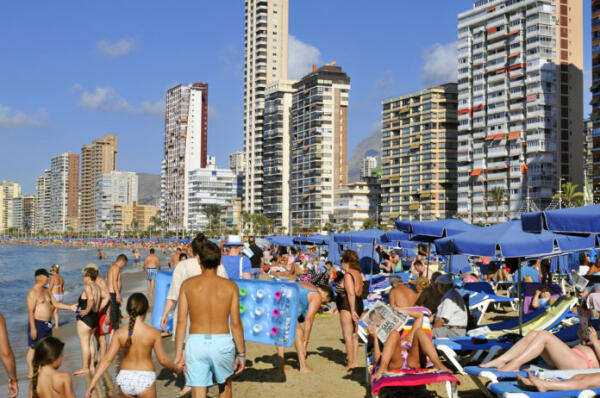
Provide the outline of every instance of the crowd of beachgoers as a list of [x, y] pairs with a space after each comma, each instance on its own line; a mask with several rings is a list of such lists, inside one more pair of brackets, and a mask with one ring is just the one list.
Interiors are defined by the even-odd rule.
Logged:
[[[471, 257], [457, 275], [447, 272], [446, 265], [424, 245], [417, 246], [414, 257], [403, 256], [401, 249], [376, 246], [377, 275], [368, 275], [356, 250], [342, 250], [338, 265], [328, 260], [327, 252], [315, 246], [283, 246], [258, 244], [253, 237], [230, 236], [217, 243], [199, 234], [189, 243], [153, 240], [0, 240], [0, 244], [10, 244], [97, 249], [98, 260], [105, 259], [104, 249], [122, 249], [123, 253], [112, 260], [106, 276], [99, 274], [98, 266], [92, 263], [82, 268], [83, 289], [77, 303], [64, 303], [65, 282], [60, 273], [60, 265], [37, 269], [33, 275], [35, 282], [27, 297], [28, 318], [26, 328], [30, 350], [27, 357], [30, 381], [26, 386], [18, 381], [4, 321], [0, 315], [0, 350], [9, 380], [8, 395], [16, 398], [19, 388], [29, 388], [33, 397], [73, 397], [72, 376], [89, 375], [86, 397], [91, 397], [113, 361], [119, 362], [116, 383], [124, 396], [156, 397], [156, 368], [152, 358], [174, 375], [184, 373], [185, 385], [177, 395], [205, 396], [209, 387], [217, 384], [220, 397], [231, 396], [236, 375], [244, 371], [247, 359], [243, 325], [240, 319], [239, 292], [236, 279], [257, 279], [292, 282], [298, 286], [298, 316], [294, 347], [300, 373], [313, 373], [308, 354], [312, 333], [321, 313], [339, 317], [340, 335], [344, 342], [347, 371], [366, 366], [371, 370], [368, 382], [373, 384], [411, 374], [435, 374], [438, 380], [455, 380], [453, 364], [440, 354], [436, 343], [444, 339], [471, 340], [466, 331], [480, 326], [463, 288], [484, 284], [500, 297], [509, 298], [520, 265], [535, 271], [524, 282], [538, 282], [527, 308], [542, 319], [570, 295], [556, 291], [557, 276], [550, 273], [550, 261], [537, 258], [524, 265], [517, 259], [496, 261], [483, 257]], [[569, 346], [548, 329], [532, 329], [501, 355], [479, 365], [499, 372], [518, 372], [525, 365], [540, 358], [552, 369], [600, 369], [600, 342], [592, 323], [578, 324], [579, 345]], [[81, 355], [81, 368], [72, 374], [59, 370], [66, 344], [52, 335], [59, 326], [59, 311], [75, 312]], [[564, 381], [546, 380], [527, 371], [514, 377], [522, 387], [543, 391], [600, 387], [600, 373], [585, 373]], [[159, 330], [144, 322], [154, 302], [157, 272], [162, 269], [172, 270], [171, 284], [165, 300]], [[131, 262], [143, 269], [147, 292], [125, 295], [121, 272]], [[600, 303], [600, 286], [593, 286], [573, 297], [561, 320], [572, 310], [580, 315]], [[404, 316], [402, 323], [385, 324], [391, 320], [382, 312], [373, 310], [380, 302]], [[582, 252], [581, 263], [591, 274], [600, 269], [600, 257]], [[275, 347], [281, 370], [286, 371], [283, 347]], [[366, 342], [366, 361], [358, 355], [362, 337]], [[160, 264], [159, 253], [167, 254], [168, 262]], [[167, 325], [171, 313], [175, 319], [172, 329]], [[164, 349], [163, 344], [174, 344], [174, 350]], [[501, 295], [502, 285], [512, 286]], [[172, 335], [174, 342], [162, 339]], [[578, 298], [581, 307], [573, 308]]]

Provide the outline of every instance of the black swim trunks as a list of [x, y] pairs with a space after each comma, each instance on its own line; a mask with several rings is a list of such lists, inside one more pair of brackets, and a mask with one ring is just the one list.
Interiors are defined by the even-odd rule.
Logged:
[[118, 302], [117, 301], [117, 297], [116, 293], [110, 293], [111, 304], [110, 307], [110, 322], [113, 329], [113, 330], [118, 328], [119, 327], [120, 319], [120, 306]]
[[29, 322], [27, 328], [27, 333], [28, 343], [29, 347], [34, 348], [39, 341], [46, 337], [52, 336], [52, 324], [49, 322], [42, 321], [35, 319], [35, 325], [37, 332], [37, 338], [34, 340], [31, 339], [31, 331]]

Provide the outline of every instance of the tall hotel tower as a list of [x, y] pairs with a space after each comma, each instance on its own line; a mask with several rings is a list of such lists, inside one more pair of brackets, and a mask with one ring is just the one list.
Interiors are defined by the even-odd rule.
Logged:
[[245, 64], [244, 87], [244, 153], [246, 166], [243, 205], [244, 211], [251, 213], [262, 212], [263, 158], [263, 116], [267, 86], [276, 81], [287, 79], [288, 65], [288, 0], [245, 0]]
[[591, 6], [592, 20], [592, 85], [591, 89], [592, 93], [592, 103], [593, 110], [590, 117], [592, 125], [591, 137], [592, 141], [592, 179], [593, 195], [594, 203], [600, 203], [600, 0], [592, 0]]
[[563, 183], [569, 181], [583, 186], [582, 155], [583, 123], [583, 83], [582, 0], [479, 0], [474, 2], [474, 7], [458, 16], [458, 197], [458, 214], [472, 222], [485, 222], [496, 210], [495, 202], [489, 192], [498, 186], [505, 194], [498, 211], [507, 219], [531, 208], [530, 203], [542, 209], [548, 206]]
[[169, 230], [177, 230], [187, 226], [188, 208], [189, 172], [193, 170], [206, 167], [207, 163], [207, 125], [208, 103], [208, 83], [195, 83], [190, 85], [178, 85], [168, 90], [166, 100], [164, 147], [164, 156], [161, 173], [161, 213], [162, 220], [167, 222]]

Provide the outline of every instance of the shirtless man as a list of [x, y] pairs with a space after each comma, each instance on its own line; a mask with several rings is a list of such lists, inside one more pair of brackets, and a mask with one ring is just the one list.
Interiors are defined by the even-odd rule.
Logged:
[[189, 337], [185, 346], [185, 361], [187, 385], [191, 386], [193, 397], [206, 397], [208, 387], [213, 385], [213, 375], [219, 387], [219, 398], [232, 397], [232, 375], [241, 373], [245, 366], [245, 348], [242, 325], [239, 310], [239, 297], [238, 286], [233, 282], [218, 276], [217, 271], [221, 258], [219, 246], [211, 242], [205, 242], [200, 251], [200, 262], [203, 274], [187, 279], [181, 287], [179, 299], [178, 321], [176, 331], [176, 364], [183, 364], [183, 352], [188, 316], [191, 321]]
[[55, 299], [45, 287], [49, 280], [49, 272], [45, 269], [39, 269], [35, 271], [35, 283], [28, 293], [27, 297], [28, 319], [28, 344], [30, 348], [26, 357], [29, 368], [29, 375], [32, 376], [33, 369], [32, 364], [35, 345], [42, 339], [48, 336], [52, 336], [52, 324], [50, 323], [55, 308], [76, 312], [77, 308], [76, 304], [70, 306], [57, 302]]
[[180, 256], [183, 252], [181, 248], [182, 247], [179, 247], [171, 254], [169, 264], [170, 269], [174, 269], [176, 267], [180, 260]]
[[152, 306], [154, 295], [154, 291], [157, 272], [160, 270], [160, 259], [156, 256], [154, 248], [150, 248], [150, 254], [144, 259], [144, 270], [147, 282], [147, 288], [148, 292], [149, 300]]
[[390, 283], [392, 288], [389, 294], [389, 303], [392, 308], [403, 308], [410, 307], [414, 306], [415, 302], [417, 301], [418, 295], [414, 290], [407, 286], [403, 284], [402, 278], [395, 276], [390, 276]]
[[[94, 334], [95, 334], [96, 341], [98, 346], [97, 353], [98, 362], [100, 362], [105, 354], [107, 349], [107, 345], [106, 336], [112, 332], [112, 328], [110, 322], [109, 309], [110, 311], [110, 295], [106, 281], [98, 274], [95, 281], [95, 285], [100, 289], [102, 299], [109, 298], [107, 299], [105, 305], [103, 300], [103, 302], [99, 311], [99, 322]], [[84, 269], [84, 273], [89, 268], [99, 271], [97, 265], [93, 263], [89, 263]]]
[[[49, 290], [57, 302], [63, 303], [65, 282], [63, 277], [59, 274], [59, 270], [60, 266], [57, 264], [51, 265], [50, 271], [52, 275], [49, 282]], [[53, 316], [54, 316], [54, 328], [59, 329], [59, 313], [57, 308], [55, 308]]]
[[110, 266], [107, 277], [107, 285], [110, 297], [110, 321], [113, 331], [119, 328], [120, 320], [120, 306], [122, 302], [121, 291], [122, 284], [121, 283], [121, 269], [127, 264], [128, 260], [124, 254], [120, 254], [117, 258], [115, 263]]

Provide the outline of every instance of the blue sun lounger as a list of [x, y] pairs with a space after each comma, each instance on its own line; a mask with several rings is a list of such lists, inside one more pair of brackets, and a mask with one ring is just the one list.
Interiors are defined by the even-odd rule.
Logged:
[[508, 381], [504, 382], [493, 383], [489, 387], [490, 390], [499, 397], [506, 398], [564, 398], [568, 397], [579, 398], [591, 398], [600, 395], [600, 388], [581, 390], [559, 391], [535, 392], [522, 389], [516, 381]]
[[515, 302], [518, 300], [515, 298], [502, 296], [498, 295], [489, 282], [474, 282], [470, 283], [466, 283], [463, 285], [463, 289], [486, 294], [493, 304], [501, 305], [502, 304], [507, 304], [511, 305], [512, 309], [515, 310]]

